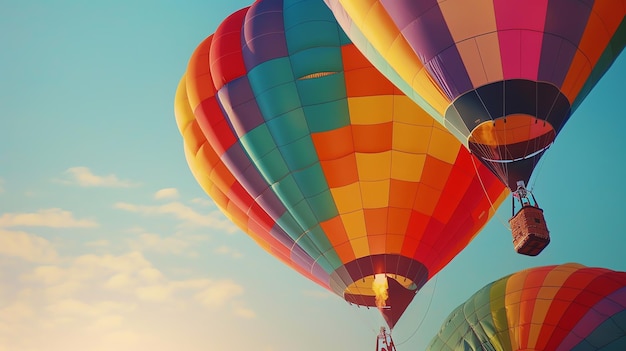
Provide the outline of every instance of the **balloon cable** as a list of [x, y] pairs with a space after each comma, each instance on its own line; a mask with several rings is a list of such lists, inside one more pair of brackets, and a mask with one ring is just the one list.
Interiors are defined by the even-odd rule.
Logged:
[[474, 167], [475, 171], [480, 183], [484, 193], [489, 202], [491, 207], [494, 212], [494, 217], [498, 218], [502, 225], [509, 230], [510, 230], [510, 228], [508, 224], [497, 214], [497, 209], [494, 205], [488, 193], [482, 180], [482, 178], [479, 172], [475, 163], [475, 157], [472, 153], [471, 157], [472, 163]]
[[532, 192], [539, 176], [545, 163], [545, 158], [550, 156], [550, 151], [549, 147], [544, 153], [543, 157], [541, 157], [537, 163], [537, 168], [533, 175], [532, 179], [529, 185], [529, 190], [532, 194]]
[[[349, 305], [356, 306], [357, 308], [358, 309], [350, 308], [350, 309], [355, 316], [356, 314], [358, 320], [367, 328], [371, 330], [372, 333], [377, 334], [380, 323], [376, 323], [372, 322], [372, 320], [366, 317], [359, 311], [357, 310], [361, 308], [361, 306], [355, 304], [349, 303]], [[362, 307], [368, 310], [371, 309], [368, 307]], [[379, 312], [378, 311], [376, 308], [376, 312]], [[379, 315], [378, 313], [376, 314]]]

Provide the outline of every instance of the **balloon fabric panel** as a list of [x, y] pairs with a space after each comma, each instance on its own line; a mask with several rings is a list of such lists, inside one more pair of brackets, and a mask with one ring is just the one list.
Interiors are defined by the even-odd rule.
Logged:
[[[243, 155], [247, 153], [254, 166], [248, 166], [246, 157], [238, 157], [239, 162], [234, 162], [233, 166], [258, 168], [260, 173], [268, 184], [273, 184], [267, 189], [268, 194], [276, 194], [280, 200], [270, 202], [278, 209], [274, 213], [279, 227], [285, 229], [286, 233], [290, 235], [292, 240], [301, 240], [300, 248], [317, 257], [322, 255], [309, 237], [300, 237], [300, 233], [304, 232], [303, 226], [313, 229], [315, 221], [296, 182], [298, 178], [288, 175], [289, 163], [294, 167], [301, 167], [312, 166], [306, 157], [297, 157], [308, 154], [300, 148], [306, 148], [306, 140], [298, 139], [286, 145], [279, 145], [271, 130], [271, 125], [264, 123], [268, 116], [272, 117], [291, 109], [290, 105], [294, 106], [293, 98], [281, 99], [287, 103], [278, 106], [263, 102], [275, 96], [284, 96], [284, 92], [292, 91], [285, 86], [293, 83], [280, 81], [272, 87], [254, 86], [254, 75], [248, 76], [237, 77], [231, 81], [225, 81], [223, 88], [218, 90], [219, 101], [225, 106], [235, 133], [240, 137], [245, 151], [237, 152]], [[287, 206], [300, 206], [304, 210], [293, 213], [297, 216], [293, 218], [291, 213], [286, 211]], [[224, 28], [240, 28], [244, 18], [233, 18], [238, 22], [239, 26], [232, 25], [226, 21]], [[320, 258], [319, 264], [325, 265], [327, 270], [332, 270], [331, 264]], [[304, 165], [293, 165], [293, 162], [304, 162]], [[262, 65], [256, 65], [255, 70], [262, 70]], [[316, 237], [315, 240], [324, 241], [324, 237]], [[325, 242], [321, 247], [328, 246]], [[276, 180], [286, 178], [280, 182]], [[310, 236], [316, 232], [312, 230]], [[240, 49], [239, 54], [243, 56]]]
[[240, 54], [240, 42], [241, 32], [240, 34], [241, 23], [249, 8], [243, 8], [225, 19], [215, 32], [213, 42], [211, 46], [209, 61], [212, 79], [216, 90], [220, 90], [224, 84], [245, 74], [246, 70], [244, 65], [243, 58]]
[[[280, 218], [287, 211], [277, 199], [274, 194], [267, 186], [261, 178], [258, 178], [258, 174], [247, 159], [241, 150], [241, 144], [235, 143], [224, 145], [225, 140], [224, 136], [233, 134], [224, 117], [217, 119], [215, 115], [209, 114], [209, 118], [220, 126], [227, 126], [228, 128], [219, 128], [220, 139], [210, 139], [216, 144], [222, 142], [221, 149], [228, 147], [229, 153], [224, 153], [224, 158], [234, 169], [238, 169], [245, 177], [239, 177], [248, 185], [248, 189], [263, 205], [257, 206], [258, 210], [262, 208], [271, 212], [274, 218]], [[273, 235], [289, 249], [293, 260], [302, 262], [304, 266], [312, 266], [305, 263], [314, 261], [302, 251], [300, 247], [293, 249], [294, 241], [279, 227], [274, 224], [274, 228], [271, 231]], [[207, 115], [206, 111], [200, 110], [196, 112], [200, 117], [201, 122]], [[208, 135], [216, 135], [216, 130], [212, 129], [209, 124], [209, 131]], [[313, 267], [311, 271], [319, 271], [319, 268]], [[316, 274], [326, 275], [324, 273], [316, 272]], [[206, 103], [199, 107], [206, 107]], [[262, 181], [264, 185], [258, 186]], [[214, 113], [215, 109], [208, 112]], [[228, 141], [237, 139], [225, 139]], [[201, 62], [209, 62], [202, 60], [200, 59]], [[291, 224], [296, 221], [290, 221]]]
[[[319, 269], [304, 269], [306, 260], [302, 260], [297, 263], [290, 258], [290, 253], [286, 246], [277, 241], [269, 231], [271, 227], [268, 223], [269, 218], [260, 207], [256, 206], [251, 198], [245, 198], [246, 193], [241, 193], [247, 206], [240, 202], [239, 207], [229, 200], [234, 196], [228, 196], [229, 189], [236, 181], [226, 168], [222, 168], [223, 172], [215, 173], [216, 169], [222, 164], [218, 156], [208, 143], [194, 116], [188, 101], [192, 100], [187, 95], [186, 85], [187, 81], [184, 76], [177, 90], [175, 107], [177, 123], [185, 141], [185, 153], [192, 173], [204, 190], [213, 198], [220, 209], [243, 230], [247, 232], [262, 248], [303, 275], [322, 286], [328, 286], [324, 283], [327, 279], [321, 279], [310, 272], [315, 271], [319, 274]], [[224, 183], [223, 179], [230, 179]], [[249, 219], [245, 213], [249, 213]], [[256, 221], [254, 217], [261, 220]]]
[[375, 274], [387, 274], [392, 292], [387, 302], [394, 308], [381, 310], [392, 328], [418, 289], [464, 248], [487, 222], [507, 195], [505, 187], [450, 134], [375, 69], [348, 40], [325, 5], [318, 1], [260, 0], [228, 17], [218, 28], [213, 36], [201, 43], [190, 61], [186, 75], [187, 103], [202, 135], [181, 134], [195, 144], [204, 136], [203, 152], [196, 152], [190, 167], [198, 181], [226, 214], [263, 247], [299, 272], [352, 303], [376, 307], [372, 286]]
[[[571, 105], [574, 112], [596, 84], [607, 71], [626, 45], [626, 1], [622, 0], [614, 3], [616, 7], [606, 6], [599, 1], [594, 7], [592, 15], [589, 19], [589, 24], [579, 45], [580, 49], [567, 76], [562, 89], [567, 96], [576, 98]], [[582, 65], [581, 74], [574, 69]], [[572, 88], [568, 89], [568, 82], [572, 82]]]

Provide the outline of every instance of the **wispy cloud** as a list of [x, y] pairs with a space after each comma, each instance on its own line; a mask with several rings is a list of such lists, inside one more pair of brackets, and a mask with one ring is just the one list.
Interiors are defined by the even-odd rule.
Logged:
[[[172, 315], [173, 320], [182, 315], [191, 320], [207, 321], [211, 313], [243, 319], [255, 318], [255, 310], [246, 307], [245, 288], [235, 281], [228, 279], [210, 279], [203, 275], [195, 276], [189, 272], [181, 279], [160, 270], [140, 252], [128, 252], [123, 254], [87, 254], [75, 257], [64, 257], [20, 271], [10, 270], [13, 261], [0, 259], [0, 339], [0, 351], [5, 344], [10, 349], [38, 349], [57, 350], [74, 349], [105, 350], [115, 346], [124, 349], [174, 349], [173, 344], [166, 343], [157, 347], [148, 347], [155, 333], [163, 333], [163, 339], [167, 340], [167, 333], [176, 327], [176, 322], [153, 317], [160, 315]], [[24, 234], [7, 233], [0, 231], [0, 258], [6, 255], [6, 247], [25, 247], [24, 243], [7, 245], [6, 237], [29, 236], [24, 241], [37, 241], [35, 237]], [[55, 251], [51, 256], [42, 249], [20, 256], [29, 257], [46, 256], [57, 257]], [[33, 246], [50, 248], [51, 244], [44, 240]], [[32, 342], [24, 335], [39, 335]], [[153, 335], [144, 335], [144, 329], [152, 330]]]
[[[208, 308], [230, 308], [233, 314], [240, 315], [241, 311], [239, 298], [244, 294], [244, 287], [231, 280], [213, 280], [205, 278], [194, 278], [179, 280], [170, 279], [158, 269], [139, 252], [132, 252], [121, 255], [85, 255], [77, 257], [63, 264], [50, 264], [38, 266], [20, 278], [22, 282], [37, 286], [37, 292], [46, 294], [45, 300], [56, 301], [61, 296], [68, 300], [61, 306], [64, 311], [93, 311], [93, 307], [88, 308], [86, 304], [76, 302], [81, 292], [88, 288], [90, 293], [84, 296], [126, 296], [133, 297], [135, 301], [169, 303], [193, 300], [197, 303]], [[58, 291], [64, 291], [65, 295], [59, 295]], [[56, 311], [60, 306], [54, 306]], [[248, 314], [254, 314], [251, 310]]]
[[230, 280], [222, 280], [214, 283], [204, 289], [194, 297], [204, 305], [211, 308], [224, 305], [228, 301], [239, 295], [242, 295], [244, 291], [243, 287], [236, 283]]
[[100, 247], [104, 248], [105, 247], [109, 247], [111, 244], [112, 243], [108, 240], [104, 239], [100, 239], [98, 240], [92, 241], [85, 244], [85, 246], [90, 247]]
[[211, 200], [207, 198], [193, 198], [191, 201], [192, 203], [204, 206], [207, 206], [214, 205], [214, 202]]
[[232, 248], [224, 245], [218, 247], [213, 251], [216, 253], [221, 255], [225, 255], [229, 256], [233, 258], [239, 258], [243, 257], [243, 254], [235, 249]]
[[230, 233], [235, 232], [238, 228], [221, 213], [216, 211], [206, 214], [202, 214], [194, 210], [194, 209], [179, 202], [172, 202], [161, 205], [139, 205], [123, 202], [114, 203], [114, 208], [130, 212], [138, 213], [149, 216], [166, 215], [171, 215], [180, 220], [186, 224], [203, 227], [208, 227], [223, 230]]
[[242, 305], [235, 303], [233, 307], [234, 313], [238, 316], [247, 319], [251, 319], [256, 317], [256, 315], [255, 311]]
[[191, 239], [180, 236], [171, 236], [163, 237], [157, 234], [144, 232], [139, 234], [136, 238], [129, 239], [128, 241], [131, 248], [143, 252], [148, 251], [165, 254], [181, 254], [187, 252], [194, 242]]
[[72, 212], [56, 208], [51, 208], [32, 213], [5, 213], [0, 216], [0, 227], [40, 227], [63, 228], [86, 228], [97, 227], [98, 223], [96, 221], [89, 219], [76, 219], [72, 213]]
[[16, 258], [19, 258], [31, 262], [54, 262], [59, 258], [56, 250], [52, 244], [47, 239], [21, 231], [15, 231], [5, 230], [0, 228], [0, 255]]
[[176, 199], [179, 197], [179, 193], [177, 189], [175, 188], [166, 188], [158, 190], [154, 195], [154, 198], [158, 200], [167, 199]]
[[50, 312], [59, 315], [84, 316], [106, 316], [111, 313], [116, 313], [132, 311], [135, 307], [133, 304], [128, 304], [111, 301], [101, 301], [94, 303], [87, 303], [78, 299], [72, 298], [66, 298], [48, 305], [46, 309]]
[[32, 317], [35, 313], [34, 309], [28, 304], [22, 301], [15, 301], [7, 306], [0, 309], [0, 316], [4, 316], [4, 318], [10, 322], [14, 322]]
[[82, 187], [102, 187], [125, 188], [140, 185], [136, 183], [118, 178], [115, 174], [103, 175], [103, 176], [94, 174], [88, 167], [72, 167], [63, 172], [66, 178], [59, 181], [65, 184], [71, 184], [78, 185]]

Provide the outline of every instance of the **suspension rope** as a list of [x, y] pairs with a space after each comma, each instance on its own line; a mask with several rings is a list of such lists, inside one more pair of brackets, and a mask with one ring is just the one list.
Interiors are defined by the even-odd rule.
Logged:
[[428, 313], [432, 304], [433, 298], [434, 297], [437, 284], [438, 276], [435, 276], [433, 289], [431, 295], [430, 294], [430, 299], [425, 312], [424, 315], [411, 335], [406, 339], [401, 342], [395, 344], [398, 345], [398, 346], [404, 344], [414, 337], [419, 329], [421, 328], [421, 326], [425, 320]]
[[[502, 103], [503, 111], [502, 109], [503, 120], [502, 118], [504, 133], [503, 131], [504, 137], [504, 141], [505, 157], [500, 153], [500, 159], [506, 159], [506, 153], [510, 152], [508, 149], [507, 134], [507, 130], [506, 99], [506, 80], [502, 85]], [[509, 176], [509, 171], [508, 166], [504, 166], [505, 178], [507, 187], [509, 186], [508, 182]], [[497, 147], [496, 149], [500, 152], [501, 148]], [[500, 142], [498, 139], [498, 145]], [[497, 136], [497, 131], [496, 134]]]
[[[350, 308], [353, 314], [358, 316], [357, 320], [358, 320], [367, 328], [371, 329], [372, 332], [377, 333], [377, 329], [378, 329], [380, 323], [376, 323], [371, 320], [372, 319], [367, 318], [361, 313], [360, 312], [356, 310], [360, 310], [362, 307], [370, 311], [369, 307], [357, 305], [352, 303], [347, 303], [350, 305], [354, 305], [358, 308]], [[376, 312], [378, 312], [377, 308], [373, 308], [371, 309], [376, 309]], [[353, 307], [355, 306], [351, 306], [349, 307]]]
[[528, 186], [530, 192], [532, 193], [535, 185], [540, 174], [544, 164], [545, 164], [545, 158], [549, 155], [550, 155], [549, 149], [552, 144], [551, 144], [545, 148], [544, 155], [538, 160], [536, 165], [536, 169], [533, 173], [533, 175], [529, 185]]
[[473, 166], [474, 166], [475, 172], [478, 178], [484, 193], [486, 197], [490, 204], [491, 208], [494, 212], [493, 216], [497, 218], [501, 223], [504, 227], [510, 230], [510, 225], [509, 227], [508, 222], [505, 222], [497, 213], [497, 209], [494, 205], [487, 191], [477, 167], [475, 161], [475, 157], [476, 156], [472, 155], [471, 158]]

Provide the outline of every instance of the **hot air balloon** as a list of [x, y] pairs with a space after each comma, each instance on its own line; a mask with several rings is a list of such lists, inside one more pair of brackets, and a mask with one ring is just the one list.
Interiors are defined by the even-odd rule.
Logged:
[[533, 170], [572, 114], [612, 64], [626, 44], [626, 0], [542, 0], [520, 1], [494, 0], [325, 0], [348, 35], [373, 64], [401, 89], [449, 130], [513, 192], [513, 216], [510, 221], [517, 252], [536, 256], [549, 242], [549, 233], [536, 199], [527, 189]]
[[626, 350], [626, 273], [602, 268], [592, 268], [573, 263], [527, 269], [499, 279], [485, 286], [452, 312], [440, 330], [427, 347], [427, 351], [452, 350], [480, 351], [487, 350], [550, 350], [559, 351], [582, 350]]
[[461, 251], [477, 234], [508, 195], [507, 189], [446, 130], [381, 75], [349, 41], [324, 3], [316, 0], [260, 0], [229, 16], [194, 52], [179, 86], [175, 103], [178, 123], [186, 147], [189, 166], [198, 181], [226, 215], [268, 252], [318, 284], [355, 305], [378, 308], [392, 329], [419, 289]]

